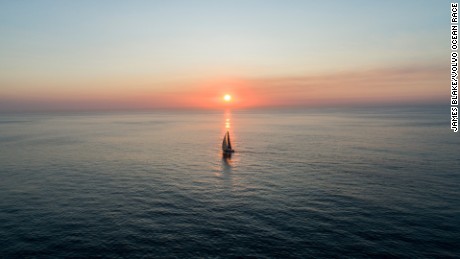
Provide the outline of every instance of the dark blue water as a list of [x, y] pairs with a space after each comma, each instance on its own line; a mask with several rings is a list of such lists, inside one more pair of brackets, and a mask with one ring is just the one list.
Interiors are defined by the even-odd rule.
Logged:
[[[423, 108], [385, 108], [336, 110], [332, 109], [296, 111], [157, 112], [133, 113], [33, 114], [0, 114], [0, 258], [100, 257], [109, 258], [174, 257], [182, 258], [199, 257], [210, 258], [251, 256], [259, 258], [302, 258], [315, 257], [336, 258], [353, 257], [446, 258], [460, 256], [460, 136], [449, 129], [449, 108], [427, 107]], [[223, 135], [229, 129], [236, 152], [231, 159], [223, 159], [219, 150]]]

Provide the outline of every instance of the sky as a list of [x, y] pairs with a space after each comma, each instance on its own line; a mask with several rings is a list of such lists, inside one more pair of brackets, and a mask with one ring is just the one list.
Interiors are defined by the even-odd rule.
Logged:
[[[317, 106], [385, 104], [449, 103], [450, 27], [450, 1], [295, 1], [250, 0], [214, 1], [209, 0], [127, 1], [67, 1], [24, 0], [18, 1], [0, 1], [0, 111], [145, 109], [181, 108], [216, 109], [228, 106], [240, 108], [262, 107]], [[224, 94], [232, 94], [231, 104], [223, 101]]]

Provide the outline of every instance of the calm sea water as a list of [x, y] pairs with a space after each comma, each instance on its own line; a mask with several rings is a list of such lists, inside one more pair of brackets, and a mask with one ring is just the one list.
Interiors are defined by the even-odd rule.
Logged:
[[[327, 109], [296, 111], [163, 112], [0, 115], [0, 258], [102, 257], [113, 258], [168, 257], [188, 258], [193, 257], [214, 258], [248, 256], [263, 258], [351, 257], [358, 258], [378, 257], [439, 258], [460, 256], [460, 135], [449, 130], [449, 109], [437, 107], [419, 108], [387, 108], [335, 110]], [[228, 127], [236, 153], [229, 159], [223, 159], [220, 150], [221, 140]]]

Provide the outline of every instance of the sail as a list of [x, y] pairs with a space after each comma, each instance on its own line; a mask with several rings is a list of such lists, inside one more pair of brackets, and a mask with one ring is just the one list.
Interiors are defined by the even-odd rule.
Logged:
[[227, 130], [227, 140], [228, 144], [227, 142], [228, 148], [230, 150], [232, 150], [230, 139], [229, 133]]
[[228, 146], [228, 142], [227, 137], [228, 131], [224, 137], [222, 144], [222, 149], [223, 151], [227, 150]]

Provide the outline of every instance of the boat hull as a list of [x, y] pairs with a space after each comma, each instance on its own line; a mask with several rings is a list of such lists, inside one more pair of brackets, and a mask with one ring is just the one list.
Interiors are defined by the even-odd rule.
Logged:
[[223, 150], [223, 153], [222, 153], [224, 157], [231, 157], [231, 155], [235, 152], [232, 148], [231, 150]]

